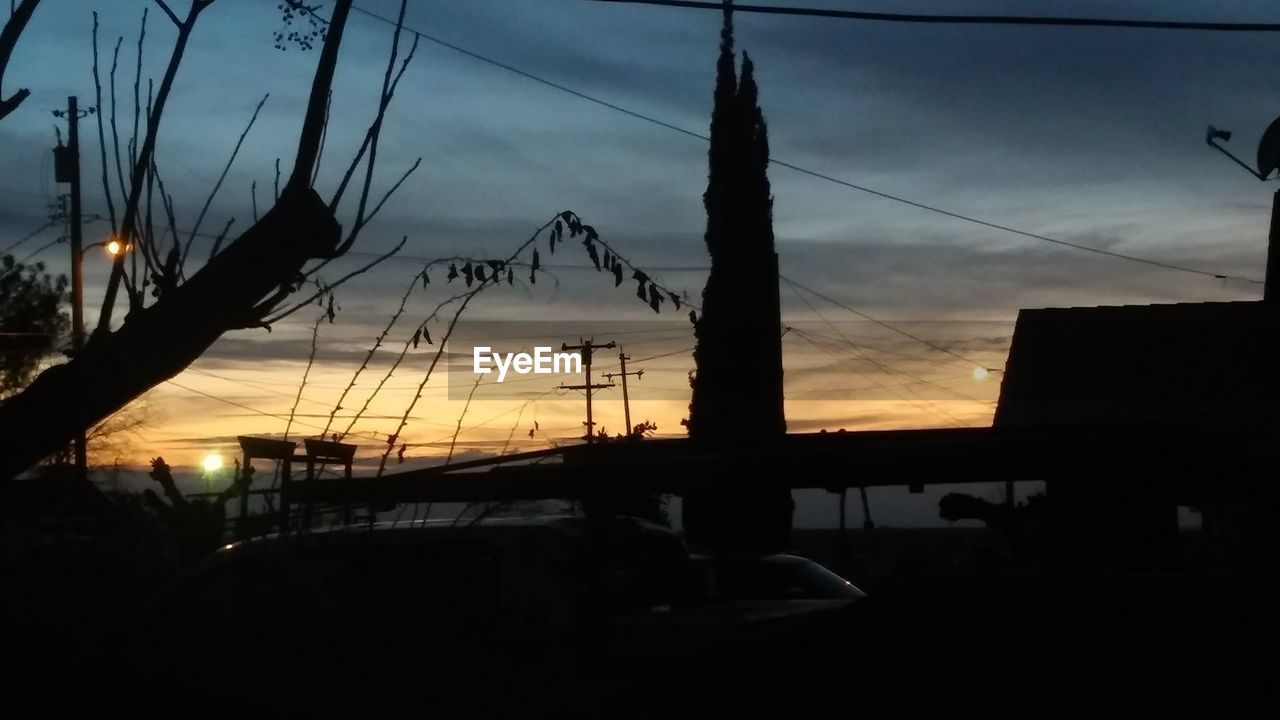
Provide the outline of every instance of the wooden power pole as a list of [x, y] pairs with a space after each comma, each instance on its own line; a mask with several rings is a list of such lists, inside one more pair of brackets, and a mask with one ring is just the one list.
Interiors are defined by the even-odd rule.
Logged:
[[[82, 115], [76, 96], [69, 96], [65, 115], [68, 122], [68, 145], [55, 149], [55, 175], [57, 183], [69, 183], [70, 206], [69, 211], [69, 238], [71, 253], [72, 351], [73, 356], [82, 349], [85, 337], [83, 312], [84, 298], [80, 155], [79, 146], [78, 121]], [[74, 437], [76, 477], [87, 481], [87, 455], [85, 434], [83, 430]], [[91, 107], [85, 114], [95, 111]]]
[[626, 426], [626, 432], [629, 436], [633, 430], [629, 408], [629, 400], [627, 378], [628, 375], [633, 375], [640, 379], [644, 372], [643, 368], [637, 371], [629, 372], [626, 369], [626, 363], [630, 358], [624, 353], [619, 352], [620, 372], [616, 373], [607, 373], [602, 376], [612, 382], [615, 377], [621, 378], [621, 383], [624, 405], [624, 414]]
[[613, 383], [603, 384], [591, 384], [591, 371], [593, 351], [597, 349], [611, 349], [616, 347], [615, 342], [611, 341], [606, 344], [596, 344], [591, 340], [580, 340], [579, 345], [562, 344], [562, 351], [566, 352], [576, 350], [581, 352], [585, 381], [583, 385], [559, 385], [560, 389], [571, 390], [584, 390], [586, 395], [586, 432], [587, 444], [594, 443], [594, 426], [592, 404], [592, 395], [594, 390], [614, 387]]

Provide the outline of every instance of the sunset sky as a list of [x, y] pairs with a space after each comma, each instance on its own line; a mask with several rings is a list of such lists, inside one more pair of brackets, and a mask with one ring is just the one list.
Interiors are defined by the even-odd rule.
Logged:
[[[788, 422], [792, 431], [989, 424], [1000, 375], [974, 380], [974, 366], [1002, 368], [1017, 310], [1024, 307], [1256, 299], [1262, 287], [1088, 253], [945, 216], [838, 184], [834, 179], [1062, 241], [1245, 278], [1261, 278], [1271, 191], [1203, 144], [1208, 123], [1234, 131], [1231, 149], [1251, 160], [1260, 133], [1280, 111], [1280, 51], [1273, 35], [1057, 28], [915, 26], [739, 14], [736, 41], [754, 60], [774, 158], [832, 179], [774, 165], [770, 171], [782, 285]], [[403, 253], [337, 290], [338, 317], [318, 324], [315, 359], [299, 396], [320, 308], [303, 310], [272, 329], [233, 332], [184, 373], [144, 398], [135, 434], [98, 450], [97, 463], [141, 464], [159, 454], [175, 465], [196, 465], [210, 452], [233, 456], [236, 434], [311, 436], [345, 429], [423, 318], [451, 291], [439, 266], [410, 294], [406, 312], [329, 425], [333, 405], [427, 260], [447, 256], [504, 257], [556, 212], [571, 208], [639, 268], [697, 303], [708, 264], [703, 243], [706, 142], [623, 111], [619, 107], [701, 135], [707, 133], [720, 19], [715, 12], [562, 0], [412, 1], [405, 25], [426, 34], [387, 117], [374, 187], [378, 194], [421, 156], [422, 163], [364, 234], [355, 252], [323, 271], [333, 280], [408, 236]], [[274, 48], [281, 21], [275, 0], [217, 0], [198, 23], [160, 131], [157, 160], [183, 230], [190, 228], [258, 101], [269, 98], [201, 229], [214, 234], [231, 217], [240, 231], [252, 224], [252, 182], [260, 210], [269, 207], [277, 157], [287, 176], [318, 51]], [[142, 81], [162, 75], [174, 29], [155, 5], [135, 0], [44, 0], [7, 69], [5, 92], [29, 86], [32, 96], [0, 125], [0, 249], [41, 227], [57, 194], [50, 151], [68, 94], [94, 105], [90, 11], [98, 10], [103, 75], [122, 35], [117, 84], [120, 131], [131, 132], [138, 23], [149, 6]], [[626, 283], [595, 272], [576, 240], [551, 253], [538, 241], [549, 274], [532, 287], [502, 285], [483, 293], [464, 316], [456, 353], [489, 336], [512, 347], [615, 340], [646, 375], [630, 385], [633, 422], [656, 421], [659, 435], [680, 435], [687, 408], [692, 332], [684, 311], [654, 315]], [[581, 434], [583, 398], [554, 389], [581, 377], [533, 377], [481, 384], [457, 429], [474, 377], [442, 362], [403, 431], [408, 466], [439, 460], [459, 432], [455, 456], [546, 447]], [[364, 12], [355, 12], [346, 31], [318, 191], [329, 197], [372, 117], [393, 27]], [[1270, 2], [983, 2], [814, 0], [799, 4], [906, 12], [991, 13], [1278, 22], [1280, 11]], [[411, 401], [436, 348], [424, 343], [411, 351], [351, 431], [364, 459], [377, 457]], [[96, 117], [81, 124], [86, 212], [105, 216]], [[108, 260], [95, 248], [86, 262], [88, 317], [95, 317], [107, 276]], [[597, 421], [615, 433], [624, 426], [619, 388], [597, 395]], [[64, 229], [55, 224], [13, 250], [20, 261], [55, 240]], [[30, 258], [66, 272], [67, 245], [55, 243]], [[445, 46], [440, 41], [615, 106], [610, 108]], [[356, 0], [361, 11], [394, 17], [396, 1]], [[616, 349], [598, 355], [596, 372], [616, 372]], [[106, 222], [85, 225], [86, 243], [106, 239]], [[195, 256], [207, 256], [211, 240], [197, 236]], [[1101, 356], [1085, 373], [1107, 372]]]

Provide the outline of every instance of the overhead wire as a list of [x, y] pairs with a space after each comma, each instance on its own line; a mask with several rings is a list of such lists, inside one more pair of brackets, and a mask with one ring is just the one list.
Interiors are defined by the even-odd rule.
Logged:
[[[771, 157], [769, 163], [818, 179], [857, 191], [957, 220], [1088, 253], [1221, 280], [1231, 280], [1260, 285], [1264, 282], [1260, 279], [1220, 272], [1123, 253], [1064, 240], [967, 215], [848, 181], [789, 162]], [[403, 29], [427, 41], [545, 86], [642, 121], [710, 143], [709, 135], [691, 130], [603, 99], [521, 69], [511, 64], [481, 54], [404, 24]], [[353, 10], [375, 20], [392, 25], [397, 25], [395, 20], [353, 4]]]

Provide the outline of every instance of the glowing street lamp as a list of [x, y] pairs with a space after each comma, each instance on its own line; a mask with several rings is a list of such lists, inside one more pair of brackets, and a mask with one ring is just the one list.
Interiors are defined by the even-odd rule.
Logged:
[[981, 366], [975, 366], [972, 371], [972, 376], [975, 381], [984, 381], [990, 374], [994, 373], [1003, 374], [1003, 371], [995, 368], [989, 368]]
[[114, 257], [120, 255], [125, 249], [125, 245], [118, 239], [113, 237], [104, 243], [104, 248], [108, 254]]

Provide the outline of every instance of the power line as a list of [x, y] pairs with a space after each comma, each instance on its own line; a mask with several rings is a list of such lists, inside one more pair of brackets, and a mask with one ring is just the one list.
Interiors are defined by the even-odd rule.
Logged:
[[[894, 372], [933, 386], [967, 400], [982, 402], [978, 399], [955, 390], [937, 384], [901, 370], [894, 370], [866, 355], [865, 348], [847, 337], [806, 298], [799, 293], [797, 287], [793, 285], [791, 289], [803, 303], [807, 306], [844, 342], [854, 349], [860, 359], [880, 369], [892, 378]], [[899, 330], [881, 321], [874, 321], [911, 338], [971, 363], [973, 362], [959, 355], [927, 341]], [[816, 344], [806, 333], [792, 327], [790, 330], [805, 339]]]
[[[1003, 25], [1026, 26], [1104, 27], [1134, 29], [1153, 29], [1240, 32], [1280, 32], [1280, 23], [1133, 20], [1119, 19], [1072, 17], [1046, 17], [991, 15], [953, 15], [892, 13], [780, 6], [735, 4], [731, 7], [734, 12], [831, 18], [869, 21], [926, 24]], [[689, 0], [594, 0], [598, 2], [636, 4], [723, 11], [726, 3]]]
[[[220, 396], [195, 389], [172, 380], [165, 380], [166, 383], [200, 396], [230, 405], [254, 414], [281, 420], [288, 420], [288, 416], [264, 411]], [[323, 431], [326, 429], [316, 424], [306, 423], [295, 420], [295, 424]], [[350, 433], [356, 435], [360, 435], [376, 441], [382, 441], [377, 435], [369, 433]]]
[[914, 341], [963, 361], [975, 367], [985, 367], [985, 365], [976, 362], [950, 349], [901, 329], [888, 322], [875, 318], [864, 312], [843, 303], [827, 295], [792, 280], [780, 274], [779, 279], [796, 289], [804, 291], [835, 306], [845, 310], [873, 323]]
[[[1232, 280], [1259, 285], [1264, 284], [1258, 279], [1222, 273], [1135, 256], [1062, 240], [996, 223], [930, 205], [847, 181], [782, 160], [770, 158], [769, 163], [847, 188], [954, 219], [1044, 242], [1112, 258], [1145, 264], [1151, 266], [1224, 280]], [[405, 25], [404, 29], [422, 39], [454, 51], [476, 60], [502, 69], [524, 78], [625, 115], [706, 142], [711, 141], [708, 136], [630, 109], [520, 69], [510, 64], [488, 57]], [[368, 17], [395, 26], [395, 20], [354, 5], [352, 9]], [[710, 4], [721, 9], [720, 4]], [[1280, 24], [1274, 27], [1280, 31]]]
[[[964, 426], [958, 419], [936, 407], [931, 403], [921, 400], [915, 400], [905, 397], [877, 380], [872, 379], [873, 384], [900, 399], [931, 415], [945, 423], [958, 427]], [[840, 358], [832, 349], [828, 348], [808, 337], [803, 333], [797, 331], [797, 336], [813, 345], [820, 350], [834, 357]], [[898, 379], [880, 367], [880, 370], [894, 380]]]
[[12, 244], [2, 252], [0, 252], [0, 256], [8, 255], [27, 242], [41, 233], [57, 224], [57, 220], [51, 219]]
[[1112, 251], [1063, 240], [980, 219], [975, 217], [929, 205], [846, 181], [783, 161], [771, 159], [771, 163], [807, 175], [879, 197], [954, 219], [1044, 242], [1112, 258], [1140, 263], [1164, 269], [1190, 273], [1221, 280], [1233, 280], [1260, 285], [1264, 282], [1258, 279], [1216, 272]]
[[60, 237], [40, 247], [35, 250], [6, 270], [0, 271], [0, 277], [16, 271], [22, 267], [27, 267], [27, 263], [40, 254], [57, 244], [64, 241], [66, 237]]

